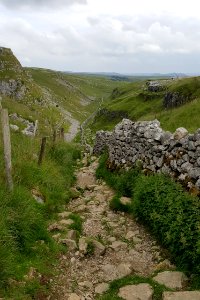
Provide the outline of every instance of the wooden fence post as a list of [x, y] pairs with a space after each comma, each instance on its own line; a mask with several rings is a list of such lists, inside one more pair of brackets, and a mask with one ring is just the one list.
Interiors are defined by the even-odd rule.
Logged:
[[44, 155], [46, 143], [47, 138], [45, 137], [42, 138], [42, 139], [40, 151], [38, 162], [38, 165], [41, 165], [42, 163], [42, 162]]
[[6, 109], [1, 109], [1, 115], [2, 129], [3, 137], [4, 151], [4, 155], [6, 174], [7, 182], [9, 190], [12, 191], [13, 189], [12, 171], [11, 154], [11, 147], [10, 134], [9, 119], [8, 114], [8, 110]]
[[38, 120], [36, 120], [34, 126], [34, 131], [33, 136], [35, 137], [37, 129], [38, 129]]

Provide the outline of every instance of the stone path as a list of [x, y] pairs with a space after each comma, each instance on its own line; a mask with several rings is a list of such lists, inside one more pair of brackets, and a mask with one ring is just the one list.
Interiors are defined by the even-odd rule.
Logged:
[[[81, 168], [77, 173], [77, 182], [76, 186], [83, 191], [82, 195], [71, 201], [64, 212], [58, 215], [60, 219], [56, 224], [52, 224], [48, 230], [58, 229], [58, 233], [54, 234], [54, 238], [58, 241], [68, 246], [69, 250], [66, 254], [61, 257], [57, 276], [53, 279], [51, 295], [48, 299], [61, 300], [93, 300], [98, 295], [108, 290], [108, 283], [115, 279], [118, 279], [131, 274], [146, 276], [150, 276], [154, 271], [174, 269], [174, 267], [163, 255], [162, 250], [142, 226], [137, 223], [128, 215], [121, 212], [117, 213], [113, 212], [109, 207], [109, 202], [115, 193], [103, 182], [96, 181], [95, 176], [95, 172], [98, 162], [94, 159], [90, 166]], [[70, 212], [77, 213], [80, 215], [83, 221], [83, 232], [81, 237], [77, 237], [75, 230], [66, 229], [74, 222], [69, 218]], [[158, 278], [163, 284], [164, 277], [169, 276], [168, 273]], [[175, 299], [173, 296], [166, 294], [164, 299]], [[126, 299], [153, 299], [151, 298], [130, 298], [130, 294]], [[181, 275], [177, 274], [178, 279], [180, 282]], [[122, 288], [121, 295], [126, 294]], [[178, 286], [182, 287], [179, 281]]]

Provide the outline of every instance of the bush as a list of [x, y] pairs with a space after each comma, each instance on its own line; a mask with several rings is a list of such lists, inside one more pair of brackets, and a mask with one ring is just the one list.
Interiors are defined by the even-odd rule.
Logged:
[[140, 172], [141, 171], [137, 168], [131, 169], [129, 171], [121, 170], [111, 172], [111, 171], [107, 169], [106, 164], [108, 157], [106, 153], [100, 157], [99, 165], [96, 171], [96, 174], [97, 178], [102, 178], [112, 187], [117, 191], [119, 195], [128, 196], [126, 197], [131, 197], [133, 188], [136, 180]]
[[177, 265], [187, 270], [200, 273], [200, 203], [198, 198], [194, 197], [183, 191], [182, 187], [171, 179], [163, 175], [156, 175], [152, 176], [140, 176], [135, 186], [134, 193], [133, 209], [137, 217], [145, 223], [159, 240], [170, 252]]

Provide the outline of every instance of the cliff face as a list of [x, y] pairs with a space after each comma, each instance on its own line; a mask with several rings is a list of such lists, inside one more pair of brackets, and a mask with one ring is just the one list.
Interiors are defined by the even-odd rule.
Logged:
[[0, 47], [0, 94], [4, 96], [8, 96], [13, 97], [20, 100], [21, 99], [25, 96], [27, 89], [25, 83], [28, 79], [28, 77], [24, 71], [20, 63], [14, 55], [11, 49]]

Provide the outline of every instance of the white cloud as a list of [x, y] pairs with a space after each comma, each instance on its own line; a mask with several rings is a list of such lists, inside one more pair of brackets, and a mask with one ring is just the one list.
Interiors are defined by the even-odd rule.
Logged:
[[0, 0], [0, 4], [4, 5], [5, 6], [10, 9], [26, 9], [26, 10], [34, 8], [36, 9], [45, 8], [50, 9], [54, 9], [62, 7], [64, 7], [75, 4], [86, 4], [87, 2], [87, 0]]
[[[185, 68], [185, 72], [199, 69], [198, 63], [192, 63], [200, 53], [200, 17], [195, 15], [200, 5], [196, 0], [190, 0], [190, 3], [169, 0], [164, 2], [156, 0], [149, 1], [141, 0], [136, 4], [133, 0], [116, 1], [112, 0], [90, 0], [86, 1], [78, 0], [39, 0], [0, 0], [0, 45], [12, 48], [24, 65], [45, 67], [64, 70], [91, 71], [121, 71], [125, 72], [154, 71], [160, 72], [170, 71], [169, 68], [173, 69], [178, 72]], [[72, 5], [70, 4], [83, 4], [87, 5]], [[15, 9], [10, 9], [12, 4]]]

